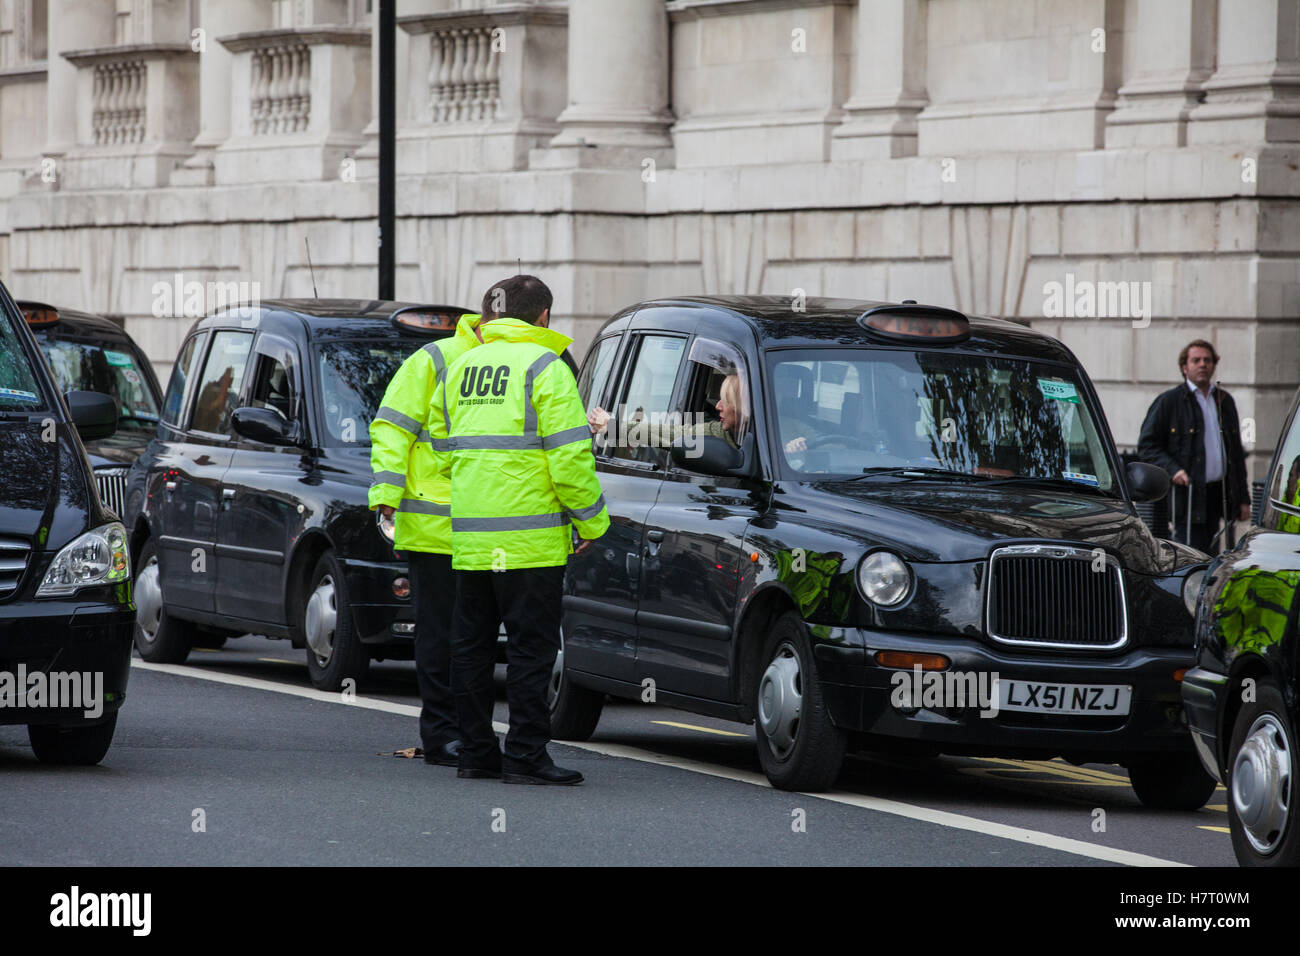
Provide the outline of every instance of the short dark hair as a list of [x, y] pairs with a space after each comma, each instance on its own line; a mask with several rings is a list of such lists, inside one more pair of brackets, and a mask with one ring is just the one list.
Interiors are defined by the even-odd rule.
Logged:
[[1187, 344], [1180, 352], [1178, 358], [1178, 364], [1181, 373], [1187, 363], [1188, 357], [1192, 348], [1203, 348], [1210, 352], [1213, 362], [1217, 365], [1219, 361], [1219, 356], [1214, 347], [1213, 344], [1203, 339], [1196, 339]]
[[544, 312], [551, 307], [553, 300], [551, 290], [536, 276], [519, 274], [498, 281], [484, 295], [481, 307], [481, 314], [486, 320], [507, 316], [535, 324]]

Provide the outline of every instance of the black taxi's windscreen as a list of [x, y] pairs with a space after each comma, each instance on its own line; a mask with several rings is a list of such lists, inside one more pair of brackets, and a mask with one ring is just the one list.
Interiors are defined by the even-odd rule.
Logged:
[[944, 469], [987, 478], [1053, 478], [1106, 491], [1114, 490], [1114, 479], [1098, 429], [1077, 375], [1070, 368], [1020, 359], [944, 352], [910, 352], [862, 349], [813, 349], [770, 354], [770, 407], [776, 409], [779, 452], [787, 468], [798, 475], [861, 475], [875, 470], [905, 467]]
[[318, 370], [321, 387], [320, 401], [327, 444], [335, 445], [352, 444], [369, 445], [368, 430], [390, 381], [400, 366], [424, 341], [394, 338], [382, 340], [341, 339], [318, 344]]
[[0, 413], [7, 411], [31, 411], [43, 409], [43, 405], [38, 386], [26, 352], [22, 349], [17, 332], [7, 315], [0, 315]]

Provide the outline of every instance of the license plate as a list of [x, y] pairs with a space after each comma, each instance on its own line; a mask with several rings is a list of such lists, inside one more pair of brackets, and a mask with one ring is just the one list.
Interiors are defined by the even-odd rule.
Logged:
[[1048, 713], [1111, 716], [1129, 715], [1133, 688], [1127, 685], [1097, 685], [1055, 684], [1003, 679], [999, 680], [999, 705], [1002, 710]]

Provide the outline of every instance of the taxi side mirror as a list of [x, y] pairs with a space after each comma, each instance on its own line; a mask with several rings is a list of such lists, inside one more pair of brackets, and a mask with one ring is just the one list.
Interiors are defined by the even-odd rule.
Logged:
[[1143, 462], [1134, 461], [1127, 465], [1126, 472], [1133, 502], [1145, 502], [1159, 500], [1167, 494], [1170, 486], [1170, 477], [1162, 467]]
[[64, 395], [71, 419], [83, 441], [91, 441], [112, 436], [117, 430], [118, 415], [116, 402], [110, 395], [86, 390], [71, 390]]
[[239, 436], [246, 439], [272, 445], [289, 446], [297, 444], [299, 439], [299, 430], [296, 424], [290, 422], [281, 414], [274, 409], [245, 406], [235, 410], [231, 417], [231, 428]]
[[744, 438], [741, 448], [736, 448], [724, 439], [711, 436], [703, 436], [688, 444], [679, 440], [671, 446], [670, 453], [673, 463], [685, 469], [715, 476], [747, 477], [751, 470], [748, 463], [752, 458], [754, 440], [752, 433]]

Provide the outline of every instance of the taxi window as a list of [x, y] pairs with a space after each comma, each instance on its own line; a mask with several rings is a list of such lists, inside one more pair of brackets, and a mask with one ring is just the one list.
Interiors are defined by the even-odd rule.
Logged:
[[422, 340], [404, 337], [396, 340], [348, 340], [326, 341], [318, 346], [317, 368], [320, 384], [320, 413], [326, 445], [370, 444], [369, 427], [379, 407], [389, 383], [404, 361], [422, 344]]
[[[1280, 445], [1272, 485], [1269, 492], [1271, 500], [1300, 511], [1300, 411], [1293, 417], [1288, 435]], [[1294, 518], [1287, 516], [1291, 519], [1282, 530], [1300, 530], [1300, 527], [1291, 527], [1295, 522]]]
[[17, 331], [11, 324], [11, 319], [7, 313], [0, 320], [0, 412], [11, 411], [31, 411], [43, 409], [44, 405], [27, 353], [22, 347]]
[[216, 435], [228, 435], [230, 415], [237, 406], [253, 336], [251, 332], [219, 331], [215, 336], [200, 380], [197, 386], [197, 395], [191, 420], [190, 429]]
[[611, 413], [609, 426], [597, 448], [598, 452], [620, 458], [649, 462], [658, 461], [662, 454], [657, 448], [663, 443], [652, 440], [656, 427], [668, 419], [674, 385], [686, 354], [686, 339], [677, 336], [645, 335], [641, 339], [631, 374], [621, 403]]
[[40, 336], [39, 342], [61, 391], [78, 389], [93, 391], [112, 396], [118, 408], [119, 420], [129, 420], [138, 428], [142, 424], [154, 425], [158, 420], [158, 410], [144, 371], [135, 354], [125, 346], [107, 348], [97, 342]]
[[770, 382], [779, 443], [786, 465], [795, 473], [856, 475], [893, 468], [941, 468], [989, 478], [1057, 478], [1109, 492], [1115, 487], [1103, 440], [1074, 369], [1017, 359], [946, 352], [910, 352], [860, 349], [826, 349], [773, 353]]
[[578, 378], [579, 392], [585, 407], [589, 409], [600, 402], [613, 367], [621, 336], [613, 335], [600, 340], [588, 355]]
[[163, 422], [180, 427], [187, 382], [190, 376], [195, 355], [201, 351], [200, 345], [206, 339], [207, 333], [203, 332], [190, 338], [185, 344], [173, 368], [163, 403], [161, 418]]

